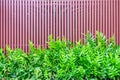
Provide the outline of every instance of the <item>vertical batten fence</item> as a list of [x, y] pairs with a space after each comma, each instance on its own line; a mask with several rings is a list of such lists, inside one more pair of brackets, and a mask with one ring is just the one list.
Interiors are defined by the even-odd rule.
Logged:
[[36, 47], [41, 46], [43, 49], [43, 47], [47, 47], [46, 41], [48, 41], [48, 35], [52, 34], [54, 38], [58, 38], [56, 37], [62, 38], [63, 36], [68, 40], [69, 40], [73, 42], [80, 40], [81, 38], [83, 43], [84, 42], [84, 38], [83, 34], [87, 33], [89, 30], [94, 36], [96, 31], [104, 32], [102, 33], [107, 36], [107, 38], [111, 37], [113, 35], [115, 36], [115, 40], [117, 44], [120, 44], [120, 36], [119, 38], [120, 32], [120, 1], [118, 0], [52, 0], [4, 0], [0, 0], [0, 48], [4, 48], [5, 50], [5, 46], [8, 45], [12, 48], [20, 48], [24, 50], [24, 51], [28, 51], [28, 41], [30, 40], [34, 43]]

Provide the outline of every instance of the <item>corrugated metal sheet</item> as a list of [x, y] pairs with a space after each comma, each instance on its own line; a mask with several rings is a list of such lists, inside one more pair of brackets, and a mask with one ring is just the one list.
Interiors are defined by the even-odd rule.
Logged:
[[43, 47], [47, 47], [47, 44], [44, 43], [48, 40], [48, 35], [52, 34], [54, 38], [58, 37], [62, 38], [65, 35], [66, 39], [74, 42], [79, 40], [81, 37], [84, 41], [84, 36], [81, 34], [87, 33], [85, 32], [90, 31], [94, 35], [96, 30], [102, 32], [108, 37], [114, 35], [117, 44], [120, 44], [120, 36], [119, 38], [120, 32], [120, 1], [118, 0], [55, 0], [51, 1], [43, 0], [0, 0], [0, 48], [5, 48], [6, 45], [10, 45], [11, 48], [16, 48], [18, 47], [26, 51], [28, 50], [28, 40], [29, 40], [33, 41], [36, 47], [39, 45]]

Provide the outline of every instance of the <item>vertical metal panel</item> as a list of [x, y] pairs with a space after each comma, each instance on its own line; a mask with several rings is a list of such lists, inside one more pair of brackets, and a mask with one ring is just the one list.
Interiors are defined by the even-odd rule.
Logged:
[[2, 0], [0, 0], [0, 24], [1, 22], [0, 27], [0, 45], [2, 48], [2, 35], [1, 37], [2, 31]]
[[28, 41], [31, 40], [35, 45], [36, 48], [40, 45], [43, 49], [43, 47], [47, 47], [46, 41], [48, 41], [48, 35], [53, 35], [53, 39], [58, 37], [60, 38], [64, 37], [68, 40], [75, 42], [81, 39], [83, 43], [85, 39], [85, 38], [83, 34], [86, 34], [89, 30], [94, 36], [96, 31], [104, 32], [102, 33], [108, 37], [106, 38], [108, 38], [114, 35], [115, 36], [115, 40], [117, 44], [120, 44], [120, 37], [119, 39], [120, 31], [120, 1], [118, 0], [53, 0], [47, 1], [49, 0], [0, 0], [0, 48], [4, 48], [5, 50], [6, 45], [9, 45], [12, 49], [19, 48], [23, 49], [26, 53], [29, 50], [28, 45]]

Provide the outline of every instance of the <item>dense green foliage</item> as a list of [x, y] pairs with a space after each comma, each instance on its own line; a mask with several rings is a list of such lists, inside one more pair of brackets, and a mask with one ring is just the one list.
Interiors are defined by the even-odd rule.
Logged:
[[71, 43], [70, 41], [62, 40], [57, 39], [57, 40], [52, 39], [51, 35], [50, 37], [49, 35], [49, 40], [48, 45], [49, 43], [48, 49], [46, 49], [34, 48], [34, 46], [31, 41], [29, 44], [30, 48], [30, 50], [29, 54], [24, 53], [21, 49], [12, 50], [8, 47], [6, 47], [7, 51], [7, 58], [2, 52], [2, 48], [0, 51], [0, 79], [5, 78], [3, 79], [12, 80], [19, 80], [23, 79], [32, 80], [76, 80], [91, 80], [118, 79], [120, 78], [120, 47], [115, 45], [114, 43], [114, 39], [112, 38], [106, 41], [105, 36], [104, 36], [100, 33], [97, 32], [96, 37], [97, 38], [95, 38], [89, 34], [86, 35], [85, 44], [80, 44], [82, 43], [78, 42], [75, 44]]

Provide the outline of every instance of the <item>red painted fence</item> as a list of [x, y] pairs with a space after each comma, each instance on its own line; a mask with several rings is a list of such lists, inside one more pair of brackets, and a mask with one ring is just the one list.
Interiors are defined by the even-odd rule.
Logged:
[[90, 31], [94, 35], [96, 30], [102, 32], [108, 37], [114, 35], [117, 44], [120, 44], [120, 36], [119, 38], [120, 32], [120, 0], [55, 0], [51, 1], [47, 0], [0, 0], [0, 48], [5, 48], [6, 45], [10, 45], [11, 48], [16, 48], [18, 47], [26, 51], [28, 50], [28, 40], [30, 40], [34, 43], [36, 47], [39, 45], [43, 47], [45, 47], [48, 45], [44, 43], [48, 40], [48, 35], [52, 34], [55, 38], [59, 36], [60, 37], [65, 36], [67, 40], [73, 41], [73, 42], [77, 41], [81, 38], [84, 39], [84, 35], [83, 37], [82, 33], [87, 33], [85, 32]]

